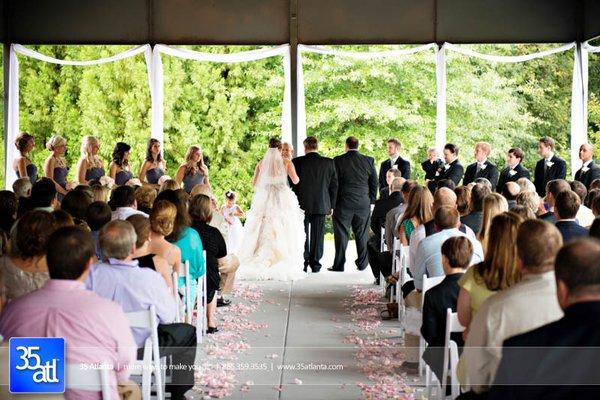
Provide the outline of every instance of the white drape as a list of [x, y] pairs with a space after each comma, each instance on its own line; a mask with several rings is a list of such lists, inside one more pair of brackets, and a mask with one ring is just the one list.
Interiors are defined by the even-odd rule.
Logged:
[[292, 143], [291, 104], [291, 92], [290, 51], [288, 43], [275, 47], [228, 54], [219, 54], [200, 52], [159, 44], [154, 47], [152, 69], [152, 82], [151, 84], [153, 96], [152, 107], [153, 122], [152, 127], [153, 137], [163, 141], [164, 115], [164, 80], [161, 54], [165, 54], [171, 56], [191, 60], [205, 62], [229, 63], [250, 62], [270, 57], [283, 56], [283, 64], [285, 84], [284, 88], [282, 112], [282, 140]]
[[16, 153], [14, 142], [19, 133], [19, 65], [17, 53], [42, 61], [60, 65], [85, 66], [98, 65], [121, 60], [135, 56], [144, 52], [147, 61], [151, 56], [151, 47], [148, 45], [139, 46], [112, 56], [95, 60], [75, 61], [77, 60], [61, 60], [48, 56], [25, 47], [19, 44], [11, 44], [9, 59], [10, 60], [9, 87], [8, 112], [7, 152], [5, 162], [6, 170], [5, 187], [11, 189], [13, 181], [17, 178], [12, 166]]
[[303, 154], [303, 148], [302, 143], [306, 136], [306, 121], [305, 92], [303, 70], [302, 53], [304, 52], [345, 57], [357, 60], [368, 60], [378, 58], [392, 58], [410, 55], [420, 52], [435, 48], [435, 44], [431, 43], [417, 47], [399, 50], [394, 50], [378, 52], [358, 52], [338, 51], [318, 46], [298, 45], [297, 58], [297, 108], [298, 112], [297, 119], [297, 140], [296, 147], [298, 154]]
[[440, 46], [436, 46], [436, 86], [437, 90], [436, 105], [436, 122], [435, 147], [441, 156], [443, 148], [446, 142], [446, 130], [447, 126], [446, 115], [446, 73], [445, 50], [445, 45]]
[[480, 53], [465, 47], [458, 46], [451, 43], [445, 43], [444, 47], [449, 50], [469, 56], [484, 59], [492, 62], [513, 63], [524, 62], [558, 53], [567, 51], [574, 47], [576, 43], [569, 43], [547, 50], [523, 55], [513, 56], [507, 56], [493, 55]]

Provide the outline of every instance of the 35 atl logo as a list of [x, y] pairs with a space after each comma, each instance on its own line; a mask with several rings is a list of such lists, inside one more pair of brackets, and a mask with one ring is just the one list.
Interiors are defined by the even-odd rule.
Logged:
[[63, 338], [11, 338], [9, 342], [9, 392], [14, 393], [63, 393], [65, 388], [65, 342]]

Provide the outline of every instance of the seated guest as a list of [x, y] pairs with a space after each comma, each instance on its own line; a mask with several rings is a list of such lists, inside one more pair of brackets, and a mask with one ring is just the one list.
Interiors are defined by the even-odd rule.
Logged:
[[[507, 338], [539, 327], [560, 318], [562, 313], [556, 300], [556, 287], [553, 260], [562, 243], [559, 232], [548, 223], [538, 220], [531, 220], [523, 223], [519, 228], [516, 238], [516, 245], [522, 276], [522, 281], [491, 297], [484, 303], [472, 321], [462, 356], [465, 364], [466, 378], [464, 383], [470, 385], [475, 392], [486, 391], [493, 380], [501, 357], [501, 343]], [[575, 267], [572, 263], [568, 267]]]
[[[221, 288], [221, 293], [231, 294], [235, 278], [235, 272], [239, 266], [239, 262], [235, 256], [228, 256], [225, 240], [217, 228], [208, 225], [212, 216], [212, 207], [210, 197], [203, 195], [198, 195], [192, 198], [189, 211], [192, 221], [192, 227], [199, 233], [203, 246], [206, 252], [207, 284], [207, 316], [209, 333], [217, 331], [214, 311], [217, 304], [215, 293]], [[230, 303], [221, 298], [220, 305], [224, 306]]]
[[529, 208], [523, 205], [518, 204], [510, 211], [518, 215], [524, 219], [522, 220], [536, 219], [537, 217]]
[[556, 221], [555, 213], [554, 212], [555, 200], [559, 193], [566, 190], [570, 190], [570, 185], [566, 180], [562, 179], [557, 179], [548, 182], [546, 186], [546, 193], [544, 199], [547, 206], [547, 212], [539, 214], [539, 218], [546, 221], [551, 223], [555, 223]]
[[102, 227], [112, 220], [112, 212], [109, 206], [105, 202], [99, 201], [95, 201], [89, 205], [86, 214], [86, 221], [91, 231], [96, 250], [95, 254], [96, 254], [98, 260], [102, 260], [102, 256], [99, 243], [99, 233]]
[[157, 196], [157, 192], [155, 188], [151, 186], [142, 186], [135, 189], [135, 198], [137, 205], [137, 209], [149, 215], [151, 214], [153, 204]]
[[136, 249], [133, 255], [133, 260], [138, 261], [139, 268], [148, 268], [157, 272], [162, 276], [170, 290], [173, 290], [172, 277], [172, 270], [166, 259], [159, 255], [149, 252], [150, 236], [150, 224], [149, 219], [141, 215], [132, 215], [125, 220], [130, 223], [134, 228], [137, 236], [136, 243]]
[[589, 236], [595, 238], [600, 239], [600, 217], [596, 217], [596, 218], [590, 227], [589, 234]]
[[[59, 210], [54, 210], [51, 214], [55, 222], [55, 229], [66, 226], [76, 226], [73, 218], [70, 214], [60, 208]], [[85, 221], [81, 221], [86, 227]], [[87, 229], [83, 226], [80, 226], [84, 229]]]
[[94, 201], [101, 201], [107, 203], [109, 199], [109, 196], [110, 190], [108, 187], [104, 186], [99, 183], [95, 183], [97, 184], [92, 184], [90, 188], [92, 192], [93, 200]]
[[596, 218], [600, 216], [600, 195], [594, 199], [594, 200], [591, 208], [593, 213]]
[[[406, 203], [404, 199], [407, 198], [410, 191], [417, 183], [413, 181], [408, 181], [401, 177], [394, 179], [390, 185], [395, 188], [400, 187], [400, 191], [402, 195], [403, 199], [402, 203], [388, 211], [385, 217], [385, 241], [388, 249], [392, 250], [394, 241], [397, 237], [396, 225], [400, 222], [400, 219], [406, 208]], [[406, 185], [407, 182], [414, 182], [414, 185], [410, 183]], [[405, 190], [405, 185], [408, 190], [408, 192]]]
[[498, 169], [495, 164], [488, 160], [488, 158], [491, 152], [491, 147], [489, 143], [483, 142], [478, 142], [475, 146], [475, 150], [474, 155], [476, 162], [473, 163], [467, 166], [463, 180], [463, 184], [465, 186], [479, 178], [486, 178], [490, 183], [492, 191], [495, 190], [499, 177]]
[[11, 229], [16, 219], [17, 214], [18, 202], [17, 196], [14, 193], [7, 190], [2, 190], [0, 193], [0, 232], [4, 233], [8, 239]]
[[542, 200], [535, 191], [522, 191], [517, 195], [516, 202], [517, 200], [517, 205], [521, 205], [525, 207], [529, 210], [535, 215], [540, 211], [540, 207], [543, 206]]
[[[437, 181], [437, 183], [433, 189], [434, 189], [432, 193], [442, 188], [450, 188], [448, 189], [453, 190], [457, 187], [453, 180], [449, 179], [442, 179]], [[432, 187], [428, 187], [431, 191]]]
[[73, 190], [68, 192], [64, 197], [61, 203], [60, 208], [71, 215], [77, 225], [85, 224], [87, 210], [89, 206], [92, 202], [89, 196], [83, 192], [79, 190]]
[[113, 190], [109, 204], [113, 210], [112, 215], [113, 220], [117, 219], [124, 220], [130, 216], [136, 214], [142, 215], [148, 218], [148, 215], [141, 211], [137, 210], [137, 204], [135, 198], [135, 189], [129, 186], [120, 186]]
[[585, 206], [591, 210], [593, 209], [592, 205], [596, 197], [600, 196], [600, 189], [594, 189], [589, 191], [584, 201]]
[[407, 206], [400, 221], [398, 235], [402, 244], [406, 246], [410, 244], [410, 239], [413, 231], [432, 219], [432, 210], [433, 198], [430, 191], [425, 186], [417, 186], [412, 189], [407, 200], [406, 199]]
[[[446, 310], [449, 308], [456, 312], [459, 289], [458, 282], [471, 262], [473, 250], [472, 244], [467, 238], [459, 236], [447, 239], [442, 245], [441, 249], [443, 270], [446, 276], [443, 281], [429, 290], [425, 295], [423, 304], [421, 333], [427, 343], [427, 347], [424, 352], [422, 358], [429, 365], [440, 381], [442, 380], [443, 366], [443, 353], [445, 342], [446, 320]], [[463, 344], [462, 334], [453, 332], [450, 339], [455, 341], [460, 348]]]
[[588, 190], [599, 189], [600, 189], [600, 178], [596, 179], [594, 179], [591, 183], [588, 189]]
[[506, 199], [508, 204], [509, 210], [511, 210], [517, 205], [516, 198], [520, 192], [520, 186], [514, 182], [507, 182], [504, 187], [501, 193]]
[[128, 181], [132, 179], [133, 175], [129, 166], [129, 156], [131, 148], [127, 143], [121, 142], [117, 142], [112, 154], [113, 158], [109, 165], [109, 175], [115, 182], [117, 186], [125, 185]]
[[[458, 212], [455, 207], [441, 207], [436, 210], [434, 219], [436, 225], [440, 231], [432, 235], [421, 240], [417, 251], [416, 258], [415, 267], [412, 273], [414, 280], [415, 290], [408, 294], [405, 299], [406, 306], [419, 310], [421, 309], [421, 293], [423, 286], [423, 276], [434, 277], [443, 275], [442, 260], [440, 248], [445, 241], [450, 237], [465, 236], [458, 228], [460, 221], [459, 222]], [[405, 359], [405, 367], [411, 371], [418, 365], [418, 357], [419, 337], [411, 334], [407, 333], [404, 346], [406, 350]], [[471, 242], [474, 249], [470, 264], [479, 263], [483, 258], [483, 252], [478, 241], [467, 237]]]
[[508, 150], [506, 161], [506, 167], [500, 172], [498, 184], [496, 190], [497, 192], [502, 193], [504, 186], [507, 182], [518, 182], [521, 178], [525, 179], [530, 183], [533, 191], [535, 191], [535, 187], [532, 182], [528, 180], [530, 175], [528, 170], [521, 165], [524, 157], [524, 152], [519, 148], [512, 148]]
[[385, 179], [386, 185], [385, 187], [381, 188], [380, 193], [380, 199], [386, 199], [390, 194], [390, 187], [391, 183], [395, 178], [399, 178], [402, 177], [402, 172], [396, 167], [398, 166], [394, 166], [387, 171]]
[[79, 184], [72, 190], [83, 192], [88, 198], [89, 203], [96, 201], [95, 198], [94, 191], [93, 191], [91, 186], [86, 184]]
[[490, 229], [490, 239], [485, 250], [485, 259], [480, 263], [468, 269], [459, 282], [461, 288], [458, 300], [458, 317], [461, 324], [468, 328], [473, 316], [477, 313], [482, 303], [488, 298], [497, 292], [512, 286], [520, 280], [516, 247], [516, 238], [519, 225], [524, 221], [514, 213], [506, 212], [496, 216], [493, 220]]
[[[380, 277], [381, 272], [385, 278], [391, 275], [392, 261], [392, 248], [388, 248], [385, 252], [381, 252], [381, 229], [385, 228], [386, 216], [389, 211], [398, 206], [404, 202], [401, 192], [401, 181], [405, 179], [400, 177], [391, 182], [391, 185], [385, 189], [392, 190], [386, 197], [382, 197], [376, 201], [372, 212], [370, 225], [372, 233], [367, 244], [367, 254], [373, 275], [377, 282]], [[388, 173], [392, 170], [391, 168]]]
[[585, 186], [580, 182], [575, 180], [569, 182], [572, 191], [576, 193], [580, 200], [580, 206], [575, 217], [578, 224], [584, 227], [589, 227], [594, 219], [594, 215], [591, 209], [587, 207], [584, 203], [587, 196], [588, 192]]
[[[192, 365], [194, 364], [196, 348], [196, 335], [195, 328], [189, 324], [174, 323], [176, 312], [175, 302], [163, 278], [156, 272], [148, 268], [140, 268], [137, 261], [132, 260], [135, 251], [136, 235], [135, 230], [129, 222], [120, 220], [113, 220], [100, 230], [100, 245], [106, 262], [93, 265], [86, 283], [87, 287], [103, 297], [119, 303], [125, 312], [147, 310], [153, 304], [157, 312], [159, 345], [161, 356], [172, 355], [174, 365], [181, 363], [186, 369], [173, 369], [172, 385], [166, 387], [174, 399], [183, 399], [186, 391], [193, 386], [194, 381]], [[141, 349], [149, 335], [149, 331], [133, 328], [133, 334], [137, 347]]]
[[457, 198], [456, 203], [457, 209], [461, 218], [469, 214], [470, 210], [471, 194], [471, 187], [467, 186], [460, 186], [454, 189]]
[[491, 190], [485, 186], [481, 184], [475, 184], [471, 189], [471, 199], [469, 207], [469, 214], [461, 218], [461, 222], [469, 227], [477, 234], [480, 232], [483, 215], [483, 201], [486, 196], [491, 193]]
[[164, 237], [170, 235], [174, 228], [175, 219], [177, 214], [177, 209], [175, 205], [165, 200], [154, 201], [152, 212], [149, 218], [151, 230], [150, 235], [151, 240], [149, 247], [149, 251], [166, 259], [173, 271], [177, 271], [180, 276], [182, 272], [181, 267], [181, 251], [177, 246], [168, 242]]
[[47, 212], [38, 210], [28, 212], [17, 221], [11, 242], [11, 248], [10, 253], [0, 258], [0, 268], [3, 278], [3, 286], [0, 291], [5, 293], [6, 300], [14, 299], [40, 288], [49, 278], [46, 260], [46, 245], [49, 237], [55, 229], [55, 221], [51, 214]]
[[538, 193], [536, 192], [535, 186], [533, 182], [527, 178], [523, 177], [524, 178], [520, 178], [516, 181], [519, 186], [521, 190], [521, 192], [529, 192], [529, 191]]
[[[598, 377], [598, 357], [597, 350], [600, 346], [600, 262], [600, 242], [592, 239], [582, 239], [566, 245], [559, 251], [554, 265], [556, 280], [556, 296], [564, 315], [561, 319], [558, 313], [552, 318], [538, 324], [529, 324], [515, 336], [505, 340], [501, 359], [489, 399], [591, 399], [600, 397], [600, 389]], [[555, 305], [548, 299], [533, 308], [529, 302], [529, 293], [525, 292], [521, 296], [524, 305], [516, 316], [520, 319], [527, 316], [538, 318], [537, 308], [542, 310]], [[549, 290], [547, 296], [552, 294]], [[493, 337], [497, 337], [495, 331]]]
[[[100, 363], [112, 365], [114, 369], [110, 374], [111, 398], [115, 399], [119, 398], [116, 384], [127, 381], [130, 373], [129, 365], [135, 360], [135, 344], [128, 321], [119, 305], [85, 289], [84, 285], [94, 254], [94, 245], [90, 234], [79, 227], [63, 227], [53, 233], [47, 240], [47, 261], [50, 278], [43, 287], [9, 303], [4, 310], [0, 319], [0, 334], [6, 339], [13, 337], [65, 337], [67, 363]], [[66, 389], [66, 397], [75, 399], [98, 399], [99, 393]]]
[[172, 179], [166, 179], [161, 185], [159, 190], [158, 193], [160, 193], [166, 190], [173, 190], [173, 191], [177, 190], [181, 188], [181, 184], [179, 184], [176, 180]]
[[32, 185], [31, 196], [27, 199], [26, 206], [27, 210], [41, 210], [51, 212], [58, 207], [58, 203], [56, 197], [57, 192], [53, 181], [47, 178], [42, 178]]
[[13, 191], [18, 198], [22, 198], [22, 197], [26, 198], [30, 196], [32, 187], [32, 184], [29, 178], [25, 177], [16, 179], [13, 183], [12, 186]]
[[489, 232], [492, 221], [495, 216], [507, 211], [508, 211], [508, 205], [506, 199], [498, 193], [491, 193], [484, 198], [483, 205], [483, 214], [480, 233], [476, 236], [481, 243], [485, 253], [487, 250], [487, 243], [490, 238]]
[[570, 190], [566, 190], [559, 193], [555, 202], [555, 212], [557, 220], [555, 224], [562, 236], [564, 242], [583, 236], [588, 236], [588, 230], [578, 224], [575, 219], [578, 210], [580, 206], [580, 200], [578, 195], [574, 192]]

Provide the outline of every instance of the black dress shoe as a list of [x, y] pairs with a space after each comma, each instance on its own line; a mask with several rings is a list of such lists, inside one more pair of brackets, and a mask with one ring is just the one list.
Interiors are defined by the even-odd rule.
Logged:
[[217, 307], [221, 307], [228, 306], [231, 304], [231, 300], [227, 300], [222, 298], [218, 298], [217, 301]]
[[318, 268], [311, 268], [312, 272], [313, 273], [317, 273], [319, 272], [321, 268], [320, 267]]
[[380, 284], [380, 280], [381, 279], [377, 278], [375, 279], [373, 284], [376, 286], [379, 286]]
[[207, 331], [205, 332], [208, 334], [213, 334], [219, 331], [217, 327], [208, 327]]
[[332, 267], [327, 268], [328, 271], [337, 272], [342, 272], [345, 270], [341, 269], [335, 269]]

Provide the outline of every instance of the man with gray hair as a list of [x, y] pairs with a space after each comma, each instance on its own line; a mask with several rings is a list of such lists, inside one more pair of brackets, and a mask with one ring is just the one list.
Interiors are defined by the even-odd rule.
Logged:
[[[159, 343], [161, 356], [172, 355], [174, 365], [183, 364], [186, 368], [173, 370], [173, 383], [167, 387], [172, 399], [183, 399], [186, 391], [194, 385], [193, 369], [196, 349], [196, 332], [194, 327], [188, 324], [174, 323], [176, 315], [176, 305], [167, 285], [161, 275], [152, 269], [139, 267], [138, 261], [133, 259], [137, 238], [134, 228], [129, 222], [121, 220], [112, 220], [100, 230], [99, 241], [102, 254], [107, 262], [99, 262], [92, 266], [86, 284], [87, 288], [106, 298], [118, 303], [126, 313], [147, 310], [153, 305], [157, 313]], [[141, 329], [132, 329], [137, 346], [141, 350], [151, 332]]]
[[14, 181], [12, 185], [13, 191], [17, 197], [17, 198], [28, 197], [32, 194], [31, 193], [32, 185], [30, 180], [28, 177], [24, 177], [18, 179]]

